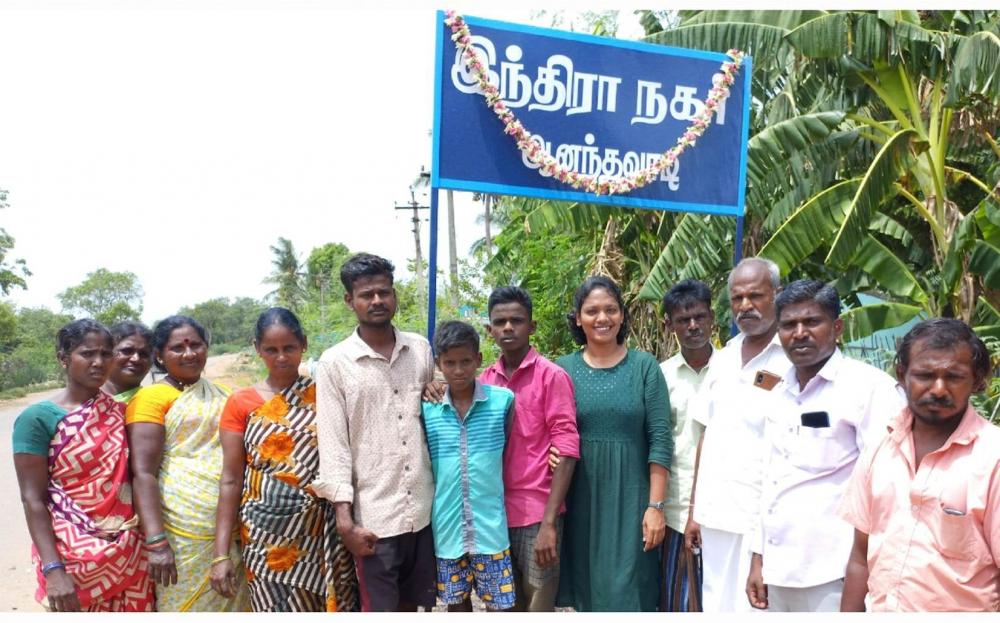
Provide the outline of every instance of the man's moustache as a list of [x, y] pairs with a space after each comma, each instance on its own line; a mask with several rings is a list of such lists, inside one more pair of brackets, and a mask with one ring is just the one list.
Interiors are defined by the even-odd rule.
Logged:
[[950, 408], [955, 406], [954, 402], [950, 399], [946, 398], [926, 398], [918, 401], [917, 406], [936, 406]]

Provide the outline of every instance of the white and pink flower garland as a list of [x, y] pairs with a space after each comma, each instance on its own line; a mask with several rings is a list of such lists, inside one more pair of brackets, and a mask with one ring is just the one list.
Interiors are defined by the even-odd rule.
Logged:
[[676, 145], [665, 151], [657, 161], [631, 175], [600, 179], [596, 176], [582, 175], [562, 165], [537, 142], [531, 139], [531, 133], [520, 122], [502, 100], [498, 88], [490, 82], [485, 68], [472, 44], [470, 30], [462, 16], [453, 11], [447, 11], [445, 23], [453, 31], [452, 40], [462, 53], [466, 66], [477, 80], [486, 102], [505, 126], [504, 131], [514, 139], [519, 149], [529, 161], [539, 166], [539, 171], [573, 187], [597, 194], [622, 194], [644, 186], [653, 181], [705, 132], [720, 102], [726, 98], [744, 59], [744, 53], [737, 49], [731, 49], [725, 54], [732, 60], [721, 64], [722, 78], [710, 90], [700, 112], [677, 141]]

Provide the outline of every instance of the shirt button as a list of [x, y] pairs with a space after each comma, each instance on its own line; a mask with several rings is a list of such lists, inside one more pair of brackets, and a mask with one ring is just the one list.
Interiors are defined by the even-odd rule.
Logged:
[[398, 389], [394, 389], [393, 392], [394, 394], [398, 394], [399, 392], [399, 390]]
[[402, 442], [403, 447], [404, 446], [405, 446], [407, 442], [404, 439]]
[[411, 491], [409, 490], [407, 490], [406, 493], [407, 495], [411, 495]]
[[398, 415], [398, 419], [401, 420], [402, 420], [403, 416], [402, 415]]
[[410, 469], [408, 465], [403, 467], [405, 471], [409, 471], [409, 469]]

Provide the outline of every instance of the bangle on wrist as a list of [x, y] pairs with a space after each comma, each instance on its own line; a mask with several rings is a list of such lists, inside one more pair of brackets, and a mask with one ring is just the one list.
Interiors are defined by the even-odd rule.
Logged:
[[230, 561], [230, 557], [227, 553], [226, 555], [218, 556], [213, 559], [209, 565], [213, 566], [218, 563], [224, 561]]
[[168, 540], [164, 539], [155, 543], [151, 545], [146, 545], [147, 549], [152, 550], [157, 550], [165, 548], [170, 547], [170, 544]]
[[161, 532], [156, 534], [145, 537], [145, 545], [153, 545], [159, 542], [166, 540], [167, 536], [165, 532]]
[[42, 574], [47, 577], [48, 574], [52, 571], [59, 569], [65, 570], [65, 564], [61, 561], [53, 561], [42, 566], [41, 569]]

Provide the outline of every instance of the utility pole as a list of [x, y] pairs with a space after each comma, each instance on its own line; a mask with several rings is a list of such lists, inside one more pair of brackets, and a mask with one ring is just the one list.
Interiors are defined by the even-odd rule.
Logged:
[[420, 238], [420, 222], [419, 209], [429, 209], [429, 206], [419, 204], [415, 197], [416, 190], [429, 182], [429, 174], [421, 168], [420, 174], [417, 179], [409, 188], [411, 199], [406, 205], [395, 205], [395, 210], [413, 210], [412, 218], [415, 249], [415, 258], [418, 300], [421, 312], [426, 308], [425, 283], [423, 272], [423, 263]]

